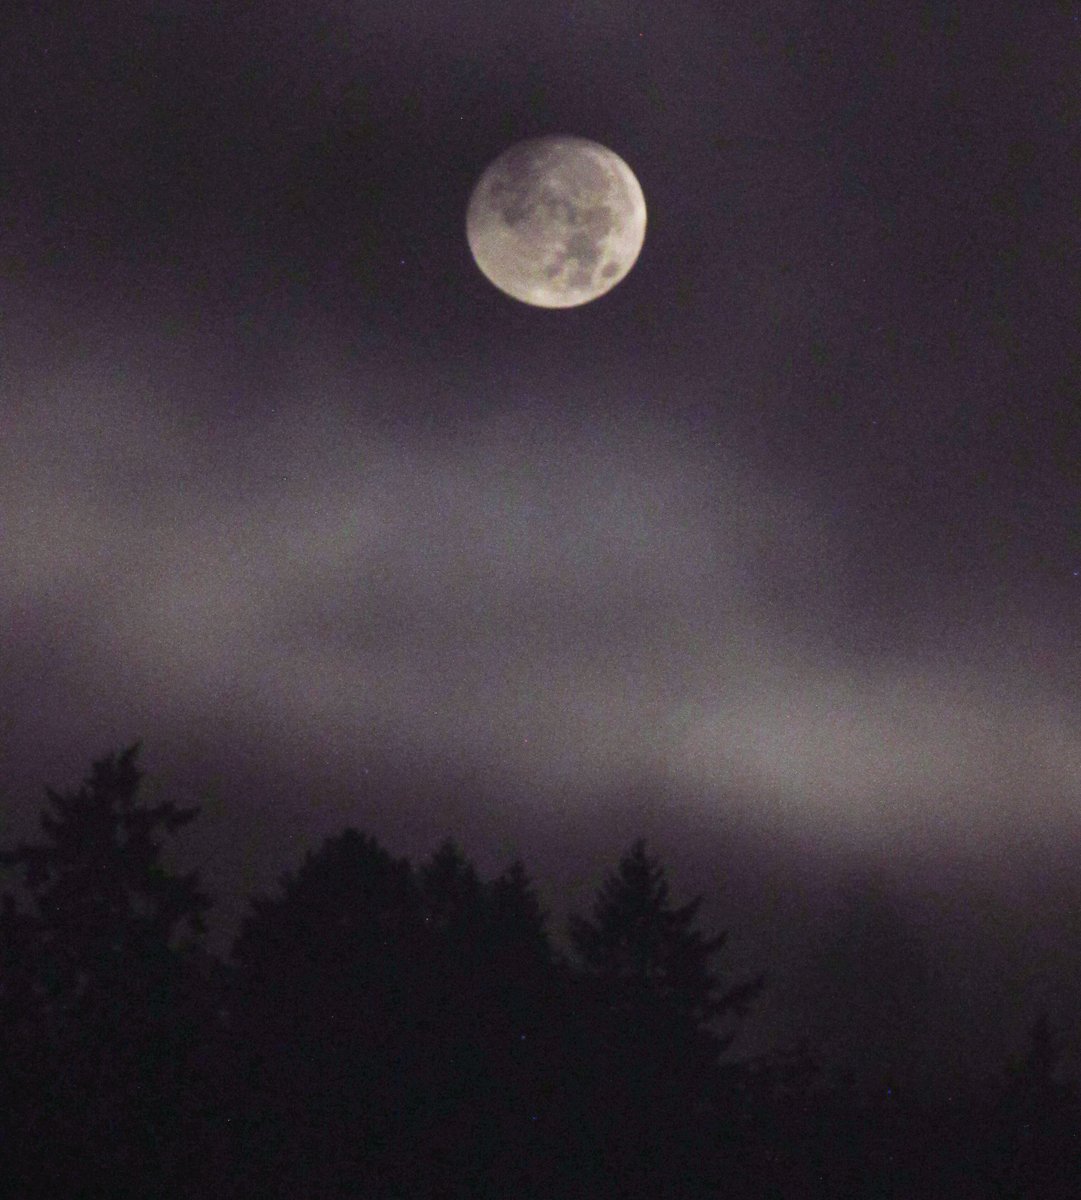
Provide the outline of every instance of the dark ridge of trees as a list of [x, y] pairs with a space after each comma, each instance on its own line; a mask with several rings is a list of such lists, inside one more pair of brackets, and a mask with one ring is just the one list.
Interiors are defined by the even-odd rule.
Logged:
[[[699, 928], [700, 898], [675, 902], [662, 864], [636, 840], [604, 879], [590, 913], [569, 919], [569, 953], [558, 952], [525, 866], [517, 861], [486, 881], [452, 840], [415, 867], [354, 828], [327, 839], [268, 895], [253, 898], [228, 958], [220, 961], [201, 944], [209, 902], [195, 873], [171, 873], [162, 866], [163, 845], [196, 817], [196, 810], [141, 802], [137, 745], [97, 761], [79, 789], [47, 792], [41, 840], [0, 853], [0, 865], [17, 885], [0, 907], [0, 1192], [20, 1197], [286, 1198], [599, 1200], [828, 1198], [1054, 1200], [1081, 1195], [1081, 1105], [1075, 1085], [1061, 1077], [1059, 1034], [1044, 1015], [1031, 1026], [1026, 1052], [964, 1094], [936, 1095], [920, 1072], [896, 1071], [900, 1049], [868, 1042], [867, 1087], [828, 1077], [807, 1041], [751, 1060], [737, 1056], [739, 1025], [753, 1017], [765, 978], [728, 972], [725, 937]], [[899, 979], [893, 924], [874, 911], [866, 970]], [[883, 1012], [923, 1000], [918, 989], [906, 1000], [882, 994]]]

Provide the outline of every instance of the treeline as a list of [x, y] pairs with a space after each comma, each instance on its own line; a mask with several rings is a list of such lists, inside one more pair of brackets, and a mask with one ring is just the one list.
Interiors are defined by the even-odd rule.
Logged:
[[611, 1198], [786, 1198], [1078, 1197], [1081, 1193], [1078, 1099], [1071, 1084], [1058, 1080], [1055, 1035], [1044, 1018], [1035, 1022], [1027, 1055], [961, 1096], [872, 1092], [825, 1079], [806, 1046], [740, 1060], [732, 1037], [766, 985], [762, 978], [727, 978], [716, 963], [725, 935], [707, 936], [698, 927], [699, 900], [676, 904], [662, 868], [639, 840], [630, 847], [601, 887], [591, 913], [570, 918], [567, 954], [554, 949], [544, 914], [521, 862], [485, 881], [451, 841], [417, 867], [351, 828], [328, 840], [267, 896], [253, 899], [227, 960], [202, 945], [209, 900], [196, 873], [172, 874], [162, 866], [163, 843], [196, 817], [196, 810], [141, 801], [137, 746], [101, 759], [76, 791], [48, 792], [39, 841], [0, 854], [9, 879], [0, 926], [0, 1192], [20, 1198], [367, 1198], [371, 1200], [607, 1200]]

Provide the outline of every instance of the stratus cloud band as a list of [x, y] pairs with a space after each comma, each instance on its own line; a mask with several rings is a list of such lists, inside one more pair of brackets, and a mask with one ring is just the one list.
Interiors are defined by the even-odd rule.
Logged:
[[1063, 699], [990, 653], [963, 673], [946, 661], [867, 665], [818, 636], [828, 626], [846, 550], [812, 505], [748, 469], [735, 453], [698, 444], [656, 421], [518, 412], [449, 439], [381, 432], [365, 416], [365, 402], [299, 397], [260, 426], [238, 424], [211, 441], [176, 393], [151, 401], [86, 372], [55, 375], [7, 406], [0, 462], [4, 484], [4, 542], [0, 605], [23, 614], [14, 639], [40, 636], [33, 613], [60, 605], [76, 617], [66, 699], [76, 724], [100, 663], [118, 664], [130, 690], [98, 699], [121, 715], [133, 696], [150, 697], [163, 723], [242, 705], [252, 735], [288, 754], [296, 743], [348, 745], [358, 764], [388, 744], [405, 745], [434, 768], [450, 757], [527, 797], [531, 788], [568, 788], [577, 795], [659, 777], [701, 809], [740, 801], [780, 806], [787, 822], [848, 839], [964, 837], [1018, 820], [1068, 820], [1081, 785], [1081, 728]]

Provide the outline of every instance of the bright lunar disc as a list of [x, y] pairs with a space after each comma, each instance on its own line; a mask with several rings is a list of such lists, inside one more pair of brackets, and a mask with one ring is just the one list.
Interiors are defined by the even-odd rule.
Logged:
[[523, 141], [510, 147], [483, 172], [471, 195], [466, 218], [467, 241], [478, 267], [495, 286], [519, 301], [547, 308], [570, 307], [586, 303], [609, 291], [630, 271], [640, 252], [645, 237], [646, 207], [642, 190], [630, 168], [618, 155], [598, 143], [572, 136], [549, 136]]

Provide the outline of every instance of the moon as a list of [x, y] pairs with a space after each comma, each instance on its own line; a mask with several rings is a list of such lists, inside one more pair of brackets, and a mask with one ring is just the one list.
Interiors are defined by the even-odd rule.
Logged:
[[543, 308], [564, 308], [582, 305], [608, 292], [627, 275], [637, 260], [645, 237], [646, 207], [643, 192], [630, 167], [614, 152], [598, 143], [579, 137], [555, 135], [521, 141], [510, 147], [486, 168], [472, 192], [466, 215], [467, 241], [476, 264], [492, 284], [514, 299]]

